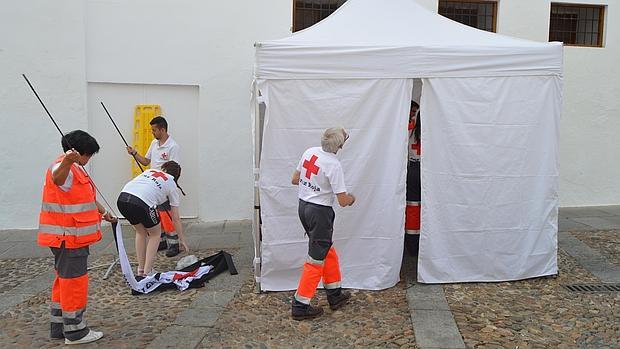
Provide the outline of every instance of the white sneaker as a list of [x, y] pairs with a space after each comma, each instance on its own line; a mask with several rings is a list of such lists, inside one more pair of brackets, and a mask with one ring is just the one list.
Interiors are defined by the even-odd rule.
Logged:
[[101, 332], [90, 330], [88, 334], [82, 338], [78, 340], [73, 341], [66, 338], [65, 339], [65, 344], [67, 345], [82, 344], [93, 342], [98, 340], [102, 338], [103, 336], [103, 332]]

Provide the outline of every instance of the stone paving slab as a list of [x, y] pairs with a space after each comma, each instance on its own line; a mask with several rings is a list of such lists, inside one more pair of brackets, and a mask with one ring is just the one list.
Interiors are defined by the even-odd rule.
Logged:
[[247, 231], [251, 228], [252, 224], [252, 220], [241, 220], [237, 221], [227, 220], [225, 223], [224, 228], [224, 232], [238, 232]]
[[620, 216], [620, 205], [615, 205], [613, 206], [598, 206], [597, 208], [611, 215], [618, 216]]
[[435, 348], [448, 349], [464, 349], [465, 345], [461, 336], [456, 326], [452, 313], [448, 310], [425, 310], [419, 309], [412, 312], [411, 316], [417, 345], [422, 349], [431, 349]]
[[609, 231], [591, 231], [573, 232], [572, 235], [576, 238], [583, 242], [591, 248], [595, 250], [606, 259], [608, 263], [620, 268], [620, 230], [613, 230]]
[[215, 221], [211, 222], [195, 222], [188, 225], [186, 229], [188, 233], [193, 233], [197, 232], [201, 234], [220, 233], [224, 232], [224, 227], [225, 221]]
[[18, 242], [37, 241], [37, 230], [6, 230], [0, 232], [0, 241], [5, 242]]
[[572, 218], [575, 222], [587, 225], [591, 227], [595, 230], [605, 230], [616, 229], [620, 224], [620, 222], [617, 222], [614, 216], [609, 217], [592, 217]]
[[592, 228], [591, 226], [581, 223], [577, 222], [572, 219], [566, 218], [559, 218], [558, 223], [558, 230], [561, 232], [567, 232], [578, 231], [591, 230]]
[[578, 218], [581, 217], [598, 217], [611, 216], [615, 214], [620, 215], [620, 211], [619, 206], [593, 206], [589, 207], [559, 207], [559, 215], [562, 217]]
[[417, 310], [439, 310], [448, 311], [450, 309], [444, 295], [442, 285], [435, 285], [415, 284], [408, 287], [407, 292], [407, 298], [410, 309]]
[[27, 257], [45, 257], [50, 255], [49, 249], [39, 246], [34, 242], [29, 241], [27, 242], [19, 242], [7, 243], [12, 246], [0, 255], [0, 259], [7, 259]]
[[171, 348], [175, 349], [184, 348], [194, 348], [201, 343], [206, 332], [205, 328], [171, 325], [164, 330], [161, 335], [160, 335], [145, 348], [152, 349], [158, 349]]
[[559, 243], [561, 247], [565, 251], [578, 261], [578, 263], [595, 276], [601, 281], [607, 283], [620, 283], [620, 268], [615, 265], [608, 263], [606, 258], [598, 251], [590, 247], [569, 233], [564, 232], [559, 234]]

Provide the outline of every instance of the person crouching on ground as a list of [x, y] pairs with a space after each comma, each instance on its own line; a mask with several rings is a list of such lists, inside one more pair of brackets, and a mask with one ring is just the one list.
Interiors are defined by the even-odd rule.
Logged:
[[180, 221], [179, 210], [180, 199], [175, 182], [180, 178], [181, 168], [175, 161], [168, 161], [161, 166], [161, 170], [149, 169], [136, 177], [125, 185], [117, 200], [117, 205], [120, 212], [133, 226], [136, 230], [135, 245], [138, 262], [137, 277], [143, 277], [153, 273], [153, 267], [159, 245], [161, 230], [160, 219], [157, 206], [169, 201], [171, 207], [170, 214], [181, 245], [185, 251], [190, 251], [184, 239], [183, 229]]
[[94, 137], [79, 129], [66, 134], [61, 141], [64, 152], [46, 171], [37, 241], [39, 245], [49, 247], [54, 255], [54, 265], [56, 276], [52, 287], [51, 304], [51, 318], [50, 335], [52, 339], [65, 339], [65, 344], [80, 344], [92, 342], [102, 338], [103, 333], [89, 329], [84, 318], [87, 303], [88, 285], [87, 261], [89, 253], [89, 246], [101, 240], [101, 219], [111, 222], [117, 221], [96, 199], [96, 189], [83, 167], [100, 148]]
[[342, 291], [341, 284], [341, 276], [338, 257], [332, 241], [333, 227], [335, 215], [332, 207], [335, 195], [341, 207], [350, 206], [355, 202], [355, 197], [347, 192], [344, 180], [344, 174], [340, 163], [335, 155], [343, 146], [348, 136], [343, 128], [328, 128], [323, 134], [321, 140], [321, 147], [313, 147], [306, 150], [300, 160], [292, 178], [292, 184], [299, 186], [298, 194], [299, 198], [298, 214], [305, 231], [309, 238], [308, 254], [306, 258], [298, 288], [292, 300], [292, 318], [296, 320], [310, 319], [323, 315], [323, 308], [309, 305], [322, 278], [330, 309], [335, 310], [344, 305], [351, 296], [349, 292]]

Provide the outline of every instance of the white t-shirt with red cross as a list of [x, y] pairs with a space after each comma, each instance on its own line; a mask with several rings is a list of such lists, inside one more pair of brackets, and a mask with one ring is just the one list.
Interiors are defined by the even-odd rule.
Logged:
[[300, 173], [299, 188], [299, 198], [304, 201], [327, 206], [332, 206], [335, 194], [343, 193], [347, 191], [344, 180], [344, 174], [340, 163], [335, 154], [323, 151], [321, 147], [314, 147], [306, 150], [298, 164], [297, 169]]
[[153, 169], [148, 169], [136, 177], [125, 185], [122, 191], [133, 195], [139, 198], [143, 201], [150, 207], [154, 207], [163, 203], [169, 200], [171, 206], [179, 207], [180, 198], [172, 175]]
[[161, 145], [159, 144], [159, 140], [155, 139], [152, 141], [146, 154], [144, 157], [151, 160], [151, 168], [160, 170], [163, 164], [168, 161], [174, 161], [180, 164], [180, 148], [178, 144], [169, 136], [167, 140]]

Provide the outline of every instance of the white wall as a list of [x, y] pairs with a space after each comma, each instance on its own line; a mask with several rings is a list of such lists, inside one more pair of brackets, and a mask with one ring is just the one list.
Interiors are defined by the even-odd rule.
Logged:
[[[129, 145], [133, 138], [134, 112], [136, 104], [159, 104], [169, 123], [169, 131], [172, 137], [180, 143], [180, 162], [182, 169], [179, 184], [188, 195], [181, 197], [181, 217], [197, 217], [199, 209], [199, 194], [198, 148], [194, 146], [198, 139], [199, 130], [196, 126], [198, 119], [199, 90], [197, 86], [172, 85], [88, 83], [89, 129], [102, 147], [101, 153], [91, 159], [93, 176], [100, 190], [108, 199], [116, 212], [116, 199], [123, 187], [132, 177], [131, 165], [135, 163], [133, 158], [127, 155], [124, 143], [120, 137], [100, 104], [103, 101]], [[185, 140], [190, 146], [185, 147]]]
[[[32, 0], [5, 3], [0, 14], [0, 72], [2, 79], [0, 86], [0, 111], [7, 135], [2, 140], [0, 159], [4, 165], [0, 172], [5, 179], [0, 194], [0, 228], [31, 228], [37, 225], [44, 170], [58, 153], [60, 137], [51, 126], [44, 113], [21, 79], [20, 73], [27, 72], [63, 129], [92, 128], [87, 113], [93, 117], [99, 110], [86, 110], [87, 83], [194, 85], [199, 87], [198, 108], [197, 137], [183, 146], [194, 148], [197, 154], [196, 173], [183, 173], [183, 177], [195, 176], [198, 189], [190, 194], [199, 198], [198, 209], [201, 220], [246, 219], [251, 216], [253, 204], [251, 129], [249, 102], [254, 56], [253, 42], [283, 37], [290, 34], [292, 1], [286, 0], [212, 2], [196, 0], [175, 1], [153, 0], [112, 1], [102, 0], [52, 2]], [[114, 162], [106, 151], [113, 147], [103, 135], [101, 158]], [[94, 165], [93, 177], [105, 178], [112, 169]], [[118, 161], [124, 163], [126, 156], [118, 152]], [[114, 201], [114, 195], [105, 193], [109, 201]]]
[[[558, 2], [569, 3], [607, 5], [606, 12], [605, 44], [603, 48], [572, 47], [567, 45], [564, 50], [564, 90], [563, 115], [561, 121], [560, 150], [560, 206], [579, 206], [620, 204], [620, 164], [617, 152], [620, 147], [620, 139], [617, 135], [620, 128], [620, 68], [616, 62], [620, 57], [620, 4], [606, 0], [563, 0]], [[538, 41], [548, 41], [549, 16], [551, 4], [550, 0], [500, 0], [498, 15], [498, 33]]]
[[249, 97], [254, 55], [253, 43], [258, 40], [278, 38], [290, 34], [292, 1], [285, 0], [255, 1], [166, 1], [162, 0], [118, 1], [87, 1], [86, 31], [87, 35], [87, 78], [89, 82], [139, 83], [160, 84], [194, 84], [200, 87], [199, 106], [198, 141], [177, 140], [185, 147], [197, 147], [199, 173], [191, 174], [184, 172], [183, 176], [194, 175], [199, 177], [199, 191], [191, 194], [199, 196], [199, 211], [201, 220], [246, 219], [251, 217], [253, 202], [251, 130]]
[[[44, 169], [60, 151], [58, 135], [19, 75], [26, 72], [64, 130], [95, 127], [89, 120], [98, 112], [87, 106], [88, 83], [171, 85], [199, 86], [197, 140], [182, 140], [184, 147], [195, 147], [197, 155], [196, 173], [190, 175], [197, 179], [199, 217], [205, 221], [249, 218], [252, 212], [251, 129], [249, 114], [249, 96], [254, 56], [253, 42], [283, 37], [290, 34], [293, 0], [235, 1], [96, 0], [51, 2], [40, 0], [23, 0], [4, 3], [0, 17], [0, 116], [4, 129], [0, 151], [2, 186], [0, 194], [0, 229], [36, 227]], [[561, 124], [561, 205], [566, 206], [620, 204], [620, 168], [615, 151], [619, 149], [620, 111], [620, 70], [614, 62], [620, 55], [618, 44], [620, 13], [615, 2], [607, 7], [605, 48], [565, 47], [564, 112]], [[550, 0], [499, 0], [498, 33], [547, 42]], [[107, 154], [110, 147], [106, 138], [100, 157], [118, 156], [118, 161], [127, 161], [122, 153]], [[431, 11], [437, 11], [437, 0], [417, 0]], [[95, 168], [95, 178], [105, 177], [109, 169]], [[607, 4], [611, 1], [578, 0], [579, 3]]]
[[4, 2], [0, 11], [0, 117], [3, 135], [0, 139], [0, 174], [2, 181], [0, 192], [0, 228], [30, 228], [37, 225], [45, 170], [58, 154], [62, 153], [60, 142], [61, 137], [20, 74], [25, 73], [64, 132], [87, 127], [86, 112], [86, 94], [84, 32], [84, 4], [79, 0], [53, 1], [29, 0]]

